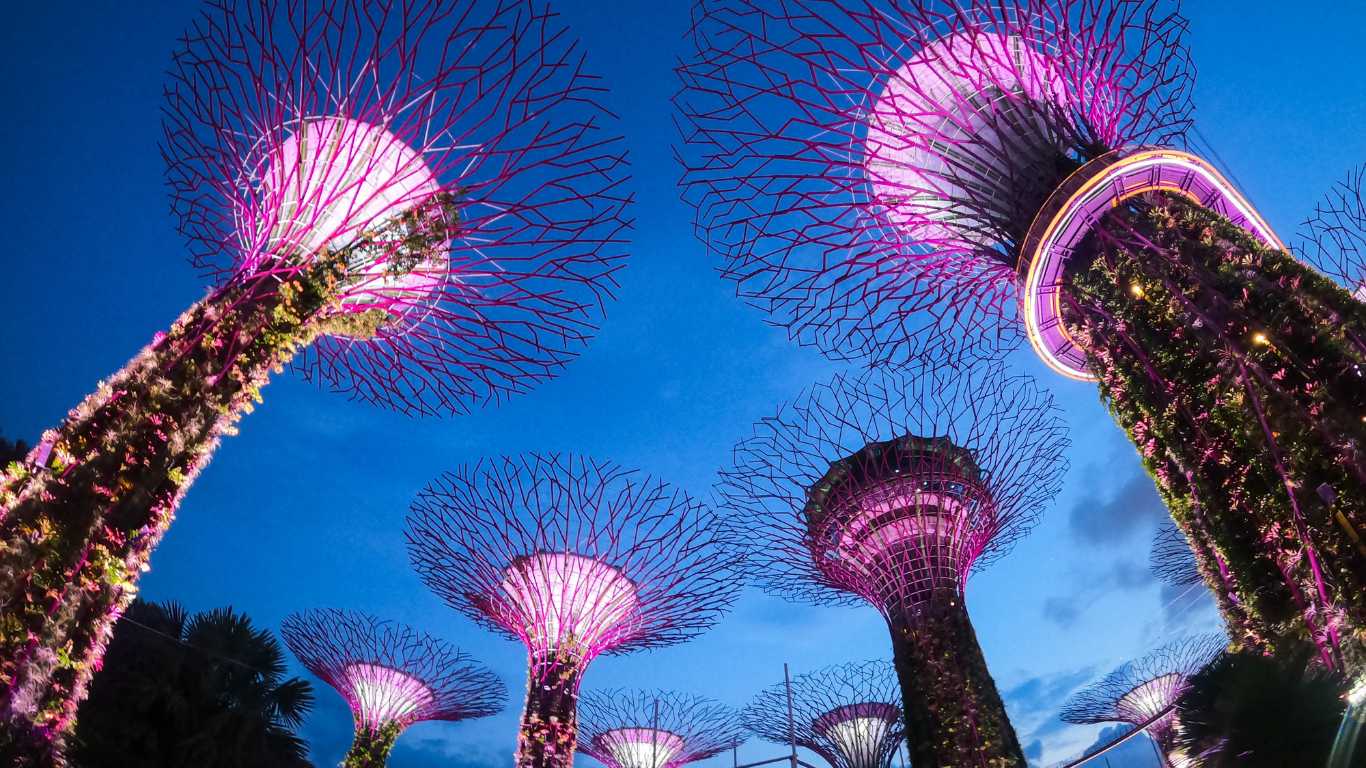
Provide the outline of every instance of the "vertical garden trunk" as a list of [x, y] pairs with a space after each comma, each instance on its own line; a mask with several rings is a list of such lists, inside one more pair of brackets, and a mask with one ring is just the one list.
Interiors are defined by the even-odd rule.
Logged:
[[73, 411], [62, 425], [47, 433], [29, 461], [13, 464], [0, 481], [0, 761], [7, 765], [50, 765], [59, 759], [62, 742], [91, 676], [98, 668], [115, 619], [136, 594], [136, 582], [189, 485], [211, 457], [221, 435], [235, 433], [233, 424], [259, 400], [259, 388], [315, 333], [305, 321], [332, 300], [328, 289], [335, 285], [335, 271], [327, 264], [298, 273], [296, 281], [281, 284], [273, 277], [259, 277], [220, 290], [187, 311], [175, 324]]
[[577, 738], [577, 704], [578, 688], [582, 673], [580, 661], [566, 654], [553, 654], [541, 659], [532, 658], [529, 670], [527, 701], [519, 730], [516, 768], [572, 768]]
[[1099, 382], [1102, 399], [1137, 448], [1173, 516], [1191, 542], [1236, 642], [1265, 651], [1312, 638], [1331, 665], [1351, 673], [1362, 669], [1366, 602], [1366, 553], [1359, 536], [1366, 519], [1366, 307], [1332, 282], [1205, 208], [1177, 195], [1150, 194], [1124, 202], [1087, 236], [1072, 259], [1064, 293], [1063, 316]]
[[906, 745], [914, 768], [1025, 768], [1027, 762], [990, 673], [963, 602], [960, 597], [953, 599], [942, 598], [904, 609], [889, 622], [893, 638], [894, 665], [901, 685], [906, 727]]
[[353, 742], [342, 763], [342, 768], [385, 768], [388, 756], [396, 740], [405, 728], [398, 722], [388, 722], [373, 731], [365, 727], [358, 727]]

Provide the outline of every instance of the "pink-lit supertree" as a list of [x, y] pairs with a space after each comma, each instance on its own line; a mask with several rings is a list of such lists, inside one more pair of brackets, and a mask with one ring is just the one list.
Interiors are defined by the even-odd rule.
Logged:
[[1035, 522], [1044, 504], [1058, 492], [1065, 469], [1066, 432], [1051, 397], [1026, 376], [1007, 377], [999, 363], [966, 370], [914, 366], [896, 373], [875, 369], [858, 378], [836, 377], [830, 384], [816, 386], [755, 426], [754, 435], [735, 448], [735, 467], [723, 471], [718, 490], [729, 508], [734, 542], [744, 547], [748, 572], [767, 590], [795, 601], [822, 604], [873, 604], [886, 618], [903, 696], [908, 750], [914, 766], [1024, 765], [1023, 754], [983, 655], [965, 605], [967, 576], [1003, 555]]
[[[1254, 207], [1211, 164], [1183, 150], [1193, 79], [1178, 2], [1157, 0], [701, 0], [695, 14], [696, 55], [681, 67], [687, 196], [697, 205], [699, 231], [746, 296], [769, 309], [796, 336], [833, 352], [893, 365], [918, 354], [941, 360], [1000, 353], [1024, 334], [1043, 361], [1063, 376], [1097, 382], [1104, 403], [1131, 440], [1193, 550], [1236, 643], [1268, 651], [1312, 637], [1329, 665], [1348, 672], [1366, 664], [1366, 556], [1355, 546], [1366, 523], [1366, 394], [1357, 373], [1366, 362], [1366, 303], [1290, 255]], [[1315, 492], [1326, 484], [1337, 502]]]
[[522, 641], [528, 649], [528, 686], [515, 763], [521, 768], [570, 768], [576, 746], [578, 687], [588, 666], [601, 652], [618, 654], [680, 643], [710, 628], [734, 601], [741, 586], [732, 550], [721, 547], [718, 519], [710, 509], [662, 482], [589, 457], [556, 454], [486, 459], [440, 477], [420, 494], [409, 517], [409, 552], [426, 585], [451, 606], [490, 629]]
[[487, 716], [503, 711], [507, 702], [506, 686], [491, 672], [478, 665], [468, 655], [431, 636], [399, 624], [350, 611], [325, 609], [305, 611], [289, 616], [282, 625], [282, 636], [290, 650], [308, 670], [339, 692], [352, 710], [356, 728], [353, 744], [341, 764], [345, 768], [383, 768], [398, 736], [410, 725], [424, 721], [454, 721]]
[[745, 732], [736, 713], [729, 708], [709, 699], [676, 692], [637, 690], [612, 692], [590, 691], [579, 700], [579, 720], [578, 749], [600, 761], [609, 768], [677, 768], [707, 758], [736, 746], [744, 739]]
[[798, 675], [788, 683], [779, 684], [762, 691], [742, 712], [743, 724], [766, 741], [786, 745], [794, 743], [820, 755], [834, 768], [890, 768], [904, 738], [904, 724], [901, 705], [902, 692], [891, 664], [883, 660], [831, 666], [815, 672]]
[[1059, 717], [1065, 722], [1077, 724], [1120, 723], [1144, 728], [1151, 738], [1163, 766], [1170, 766], [1170, 754], [1175, 744], [1176, 703], [1189, 687], [1188, 679], [1220, 655], [1229, 645], [1225, 635], [1212, 633], [1186, 637], [1157, 649], [1136, 660], [1127, 663], [1072, 697], [1063, 707]]
[[0, 748], [43, 752], [66, 732], [113, 625], [190, 484], [244, 413], [250, 412], [270, 374], [290, 364], [306, 378], [351, 397], [413, 414], [458, 413], [533, 387], [575, 356], [613, 284], [625, 228], [624, 147], [603, 131], [613, 120], [592, 102], [601, 89], [553, 14], [530, 0], [382, 2], [378, 0], [213, 0], [182, 39], [167, 91], [164, 146], [179, 223], [214, 288], [79, 406], [23, 462], [9, 465], [0, 483]]

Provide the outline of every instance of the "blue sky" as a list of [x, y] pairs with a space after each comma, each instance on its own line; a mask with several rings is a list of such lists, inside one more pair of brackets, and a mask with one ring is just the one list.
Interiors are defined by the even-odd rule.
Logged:
[[[288, 375], [277, 376], [238, 437], [228, 439], [190, 493], [142, 583], [146, 598], [179, 600], [194, 611], [230, 604], [272, 628], [294, 609], [328, 606], [352, 608], [403, 621], [465, 647], [507, 681], [514, 702], [505, 714], [471, 723], [417, 725], [401, 739], [390, 766], [510, 766], [525, 666], [522, 646], [478, 629], [430, 594], [410, 569], [402, 538], [404, 514], [414, 493], [439, 472], [484, 455], [553, 450], [584, 452], [645, 470], [702, 496], [753, 423], [812, 383], [842, 369], [766, 326], [760, 313], [736, 301], [691, 233], [690, 209], [678, 200], [669, 104], [690, 15], [688, 2], [561, 0], [555, 4], [612, 91], [604, 101], [619, 115], [632, 153], [637, 199], [633, 256], [600, 334], [561, 378], [501, 407], [461, 418], [413, 420], [323, 392]], [[158, 147], [160, 99], [175, 40], [197, 11], [197, 3], [156, 0], [119, 4], [75, 1], [0, 4], [0, 304], [0, 426], [6, 437], [33, 440], [204, 293], [172, 222]], [[1130, 446], [1100, 407], [1093, 387], [1052, 376], [1025, 349], [1011, 359], [1055, 391], [1072, 429], [1071, 474], [1042, 523], [1005, 558], [969, 582], [968, 604], [986, 655], [1030, 756], [1047, 764], [1090, 744], [1101, 728], [1063, 726], [1054, 713], [1074, 688], [1181, 633], [1212, 627], [1210, 601], [1164, 589], [1146, 573], [1147, 546], [1163, 511]], [[1196, 123], [1268, 220], [1287, 240], [1327, 187], [1366, 160], [1366, 82], [1359, 31], [1366, 26], [1366, 6], [1204, 0], [1187, 8], [1198, 78]], [[875, 610], [798, 607], [748, 588], [736, 609], [712, 631], [680, 647], [596, 661], [585, 687], [663, 687], [704, 695], [738, 706], [781, 677], [784, 661], [798, 673], [833, 663], [888, 656], [887, 631]], [[319, 766], [336, 764], [350, 739], [350, 719], [339, 696], [320, 688], [318, 707], [305, 729]], [[752, 741], [739, 750], [743, 762], [778, 755], [781, 748]]]

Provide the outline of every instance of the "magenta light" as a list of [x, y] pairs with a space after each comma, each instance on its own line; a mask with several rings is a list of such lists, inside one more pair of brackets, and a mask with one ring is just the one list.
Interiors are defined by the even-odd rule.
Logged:
[[789, 736], [788, 703], [788, 686], [781, 684], [764, 689], [743, 712], [744, 725], [769, 742], [787, 745], [794, 736], [797, 744], [816, 752], [836, 768], [890, 768], [904, 736], [901, 705], [901, 690], [890, 663], [884, 660], [840, 665], [796, 676], [791, 681], [791, 701], [794, 715]]
[[376, 733], [392, 723], [403, 729], [416, 722], [431, 720], [455, 721], [494, 714], [504, 709], [507, 695], [505, 686], [495, 675], [473, 662], [468, 655], [432, 637], [402, 625], [350, 611], [323, 609], [291, 614], [280, 630], [287, 646], [308, 670], [339, 692], [353, 711], [358, 732]]
[[638, 621], [636, 588], [621, 570], [591, 557], [560, 553], [548, 553], [519, 558], [506, 568], [499, 590], [510, 609], [509, 615], [522, 618], [515, 631], [536, 656], [562, 650], [579, 657], [591, 657], [610, 643], [609, 637], [630, 632], [630, 623]]
[[634, 690], [630, 691], [590, 691], [581, 699], [581, 728], [578, 740], [580, 749], [610, 768], [677, 768], [733, 748], [746, 738], [736, 712], [714, 701], [691, 695], [665, 691]]

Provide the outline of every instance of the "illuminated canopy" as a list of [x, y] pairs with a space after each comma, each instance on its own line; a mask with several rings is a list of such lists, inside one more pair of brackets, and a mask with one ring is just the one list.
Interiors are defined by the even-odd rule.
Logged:
[[663, 730], [648, 728], [620, 728], [598, 735], [599, 748], [608, 752], [620, 768], [666, 768], [684, 748], [684, 741], [680, 736]]
[[886, 753], [886, 740], [900, 721], [901, 714], [898, 708], [891, 704], [876, 702], [867, 702], [842, 706], [817, 718], [811, 728], [831, 741], [847, 760], [851, 768], [878, 768], [880, 756]]
[[354, 702], [354, 712], [358, 726], [373, 731], [390, 722], [405, 722], [420, 710], [432, 704], [435, 698], [430, 688], [420, 680], [402, 671], [378, 664], [356, 663], [346, 667], [341, 671], [340, 678], [349, 689], [349, 696]]
[[564, 553], [544, 553], [517, 559], [505, 572], [500, 591], [520, 615], [529, 648], [534, 652], [568, 650], [580, 655], [595, 653], [602, 640], [634, 616], [637, 605], [636, 587], [620, 570], [590, 557]]

